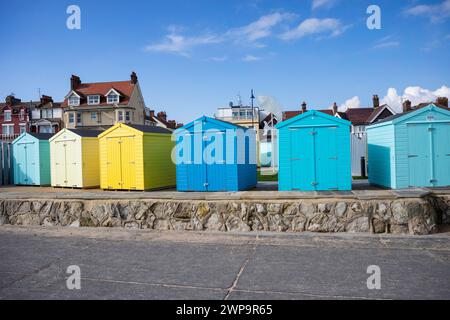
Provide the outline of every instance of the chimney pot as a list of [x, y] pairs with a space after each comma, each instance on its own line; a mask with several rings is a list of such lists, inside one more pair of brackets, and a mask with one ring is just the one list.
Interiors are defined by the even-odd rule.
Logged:
[[333, 115], [336, 115], [338, 111], [338, 107], [335, 101], [332, 108], [333, 112]]
[[72, 75], [70, 80], [71, 84], [71, 90], [76, 90], [77, 88], [81, 83], [81, 81], [79, 77], [75, 75]]
[[375, 109], [379, 107], [380, 105], [380, 103], [378, 95], [373, 95], [373, 108]]
[[409, 100], [407, 100], [403, 102], [403, 112], [407, 112], [412, 110], [411, 103], [411, 101]]
[[133, 71], [134, 72], [132, 72], [130, 77], [131, 81], [132, 84], [136, 84], [138, 80], [137, 74]]
[[306, 102], [303, 102], [301, 105], [302, 113], [305, 113], [307, 109], [307, 105]]
[[436, 99], [436, 103], [447, 108], [448, 108], [448, 98], [446, 97], [439, 97]]
[[162, 111], [157, 113], [157, 117], [163, 119], [165, 121], [167, 121], [167, 117], [166, 112]]

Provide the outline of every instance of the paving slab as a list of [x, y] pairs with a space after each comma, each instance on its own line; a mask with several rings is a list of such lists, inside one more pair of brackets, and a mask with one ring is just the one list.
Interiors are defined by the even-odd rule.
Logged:
[[[264, 233], [239, 233], [229, 234], [206, 232], [155, 232], [151, 231], [95, 228], [57, 228], [0, 226], [0, 299], [225, 299], [369, 299], [450, 299], [450, 233], [420, 237], [406, 236], [344, 234], [340, 235]], [[68, 290], [65, 283], [67, 266], [74, 264], [81, 267], [81, 290]], [[368, 277], [367, 270], [368, 265], [378, 265], [381, 269], [381, 290], [368, 290], [366, 283]]]

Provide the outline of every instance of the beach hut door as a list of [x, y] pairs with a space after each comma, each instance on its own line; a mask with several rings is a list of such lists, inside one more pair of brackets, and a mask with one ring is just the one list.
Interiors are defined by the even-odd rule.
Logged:
[[409, 186], [413, 187], [422, 186], [443, 186], [450, 185], [450, 156], [448, 148], [448, 142], [450, 138], [450, 125], [447, 123], [435, 123], [431, 124], [423, 123], [408, 124], [408, 156], [409, 178]]
[[225, 149], [226, 138], [225, 131], [216, 131], [214, 132], [208, 132], [204, 133], [204, 145], [203, 143], [204, 151], [204, 160], [206, 164], [206, 177], [204, 185], [206, 191], [226, 191], [227, 172], [226, 169], [226, 147]]
[[16, 160], [18, 179], [18, 184], [26, 185], [34, 183], [33, 178], [34, 173], [35, 175], [35, 170], [36, 166], [34, 157], [33, 156], [34, 152], [33, 148], [34, 146], [34, 142], [19, 142], [17, 146], [18, 155], [16, 156]]
[[108, 154], [108, 189], [120, 189], [131, 190], [136, 188], [135, 181], [136, 171], [135, 173], [134, 144], [134, 137], [118, 137], [116, 138], [108, 138], [107, 140], [108, 148], [107, 146]]

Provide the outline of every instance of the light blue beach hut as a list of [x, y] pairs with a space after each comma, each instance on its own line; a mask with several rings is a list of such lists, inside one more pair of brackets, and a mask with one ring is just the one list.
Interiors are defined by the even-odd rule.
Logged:
[[255, 187], [257, 182], [256, 139], [254, 130], [223, 121], [204, 116], [178, 129], [174, 133], [176, 141], [176, 178], [178, 191], [232, 191], [247, 190]]
[[429, 187], [450, 186], [450, 110], [431, 104], [422, 108], [404, 113], [395, 115], [367, 127], [368, 149], [368, 169], [369, 183], [395, 189], [414, 187]]
[[12, 142], [13, 150], [12, 155], [13, 177], [14, 184], [19, 185], [50, 185], [51, 181], [50, 174], [50, 159], [49, 138], [54, 134], [38, 133], [23, 133]]
[[315, 110], [312, 110], [275, 125], [278, 130], [279, 143], [279, 191], [300, 190], [305, 191], [344, 190], [351, 190], [351, 164], [350, 141], [350, 122]]

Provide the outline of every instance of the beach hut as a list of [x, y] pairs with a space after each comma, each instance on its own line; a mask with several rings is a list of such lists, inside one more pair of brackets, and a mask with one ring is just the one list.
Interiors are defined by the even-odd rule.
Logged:
[[102, 189], [123, 190], [143, 190], [158, 189], [174, 187], [176, 182], [175, 175], [175, 165], [171, 158], [171, 154], [175, 144], [171, 139], [172, 132], [167, 129], [155, 126], [134, 125], [119, 123], [99, 135], [100, 153], [100, 180]]
[[232, 191], [247, 190], [255, 187], [257, 182], [256, 138], [254, 130], [223, 121], [204, 116], [174, 131], [177, 145], [175, 152], [176, 156], [177, 191]]
[[13, 177], [13, 183], [17, 185], [50, 185], [50, 154], [49, 139], [54, 134], [38, 133], [23, 133], [11, 143], [13, 151], [12, 155]]
[[94, 188], [100, 186], [99, 173], [99, 149], [97, 136], [101, 133], [95, 130], [71, 129], [65, 128], [50, 138], [51, 177], [51, 185], [55, 187], [90, 188]]
[[351, 179], [350, 128], [350, 122], [315, 110], [311, 110], [276, 125], [278, 130], [279, 144], [279, 191], [300, 190], [304, 191], [319, 190], [323, 191], [330, 190], [351, 190]]
[[368, 170], [369, 182], [372, 184], [395, 189], [414, 187], [427, 187], [450, 186], [450, 110], [431, 104], [422, 108], [389, 117], [372, 125], [367, 127], [368, 145]]

